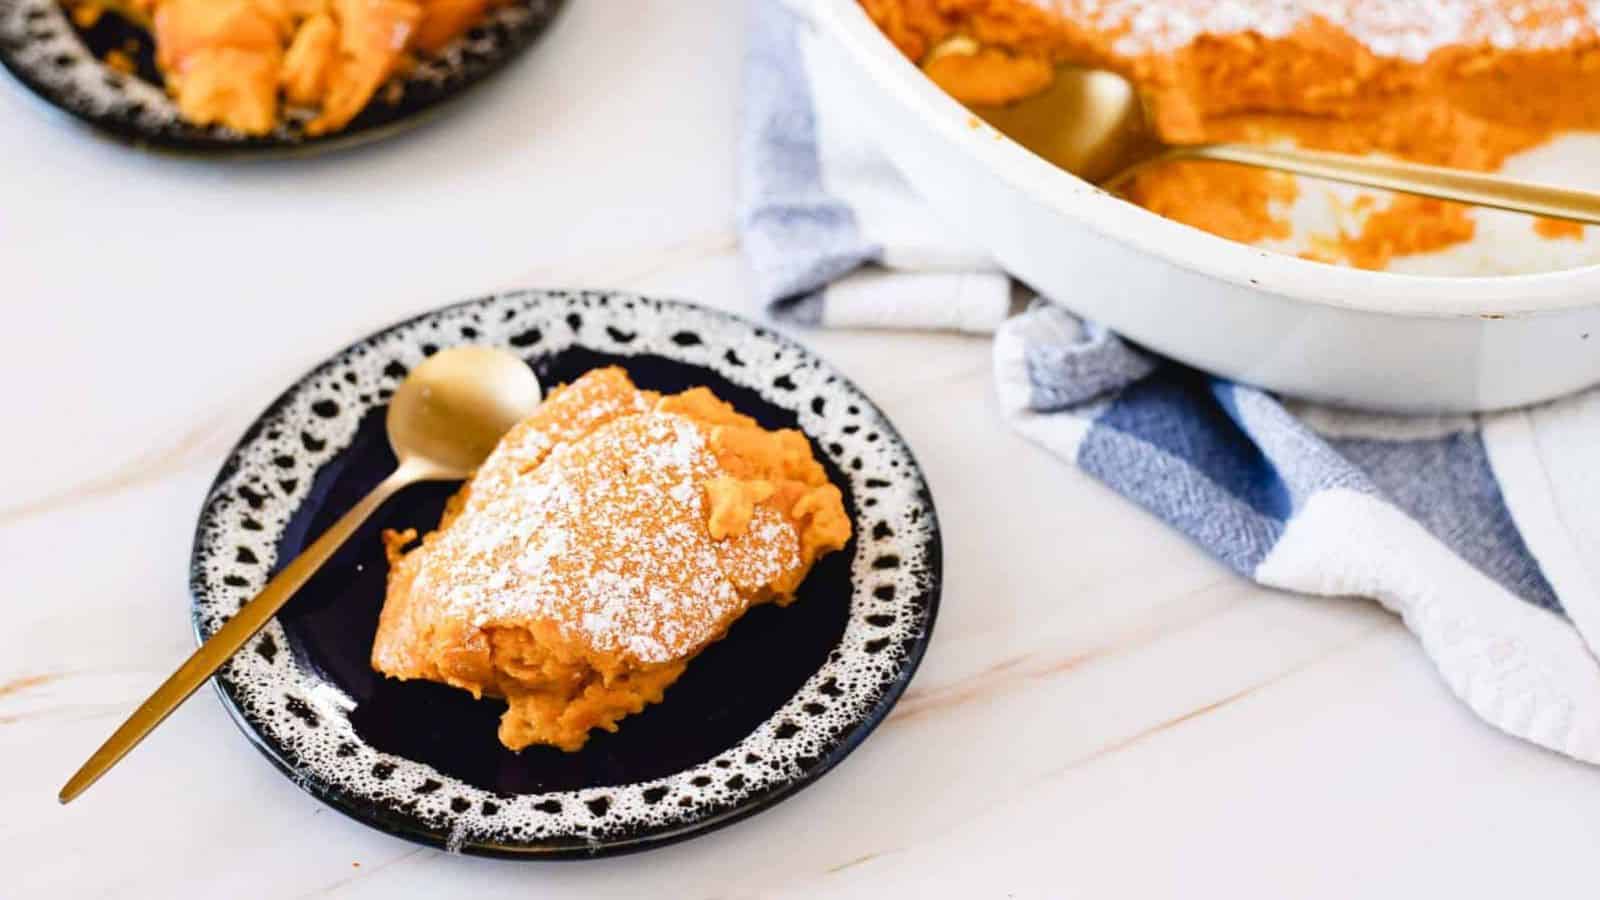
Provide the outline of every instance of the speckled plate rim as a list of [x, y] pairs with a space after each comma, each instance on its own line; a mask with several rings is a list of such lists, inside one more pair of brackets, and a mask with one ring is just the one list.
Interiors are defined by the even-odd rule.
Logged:
[[[391, 116], [364, 123], [360, 115], [350, 126], [326, 135], [288, 139], [277, 136], [254, 138], [196, 136], [205, 132], [194, 128], [195, 134], [169, 134], [108, 113], [96, 113], [67, 99], [62, 88], [49, 84], [19, 59], [20, 52], [0, 42], [0, 65], [24, 90], [20, 92], [43, 111], [84, 129], [89, 134], [120, 145], [155, 154], [220, 161], [276, 160], [305, 158], [375, 143], [433, 122], [504, 70], [540, 40], [563, 11], [567, 0], [546, 0], [549, 9], [534, 12], [532, 25], [513, 35], [512, 42], [440, 95], [408, 111], [397, 111]], [[81, 60], [107, 74], [111, 71], [84, 48]]]
[[[190, 581], [191, 625], [198, 645], [210, 635], [199, 604], [207, 587], [202, 576], [202, 561], [217, 494], [239, 469], [241, 456], [262, 428], [308, 391], [314, 380], [360, 349], [371, 348], [396, 333], [473, 307], [489, 308], [506, 301], [602, 296], [623, 301], [634, 301], [732, 323], [789, 349], [824, 371], [878, 418], [875, 426], [904, 457], [925, 511], [926, 588], [912, 601], [921, 609], [921, 621], [913, 637], [903, 642], [895, 678], [881, 684], [881, 691], [869, 709], [805, 772], [743, 797], [729, 807], [681, 824], [613, 840], [599, 839], [517, 842], [468, 840], [452, 845], [445, 834], [376, 801], [358, 797], [297, 764], [281, 745], [266, 736], [242, 706], [237, 688], [223, 670], [212, 682], [225, 711], [248, 740], [271, 764], [305, 792], [357, 822], [424, 846], [485, 857], [532, 861], [582, 859], [628, 854], [665, 846], [717, 830], [772, 807], [822, 778], [865, 741], [888, 716], [920, 667], [936, 624], [943, 583], [942, 535], [932, 494], [912, 451], [893, 424], [854, 382], [793, 339], [734, 314], [685, 301], [653, 298], [620, 291], [566, 290], [521, 290], [485, 296], [422, 312], [373, 332], [339, 350], [300, 376], [257, 416], [229, 452], [207, 491], [192, 542]], [[863, 514], [857, 509], [858, 530]]]

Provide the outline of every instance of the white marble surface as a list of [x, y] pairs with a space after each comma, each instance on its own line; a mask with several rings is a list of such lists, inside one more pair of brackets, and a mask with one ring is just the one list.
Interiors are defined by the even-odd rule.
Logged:
[[229, 444], [273, 395], [315, 360], [361, 334], [418, 310], [504, 286], [611, 285], [748, 309], [733, 228], [733, 160], [742, 2], [575, 0], [536, 52], [442, 123], [382, 146], [310, 162], [222, 165], [143, 156], [96, 140], [46, 113], [8, 82], [0, 90], [0, 272], [4, 273], [6, 425], [0, 447], [0, 566], [8, 582], [0, 612], [0, 860], [5, 896], [877, 896], [898, 893], [968, 896], [1591, 896], [1594, 848], [1600, 845], [1600, 773], [1492, 732], [1454, 702], [1399, 623], [1366, 602], [1305, 600], [1250, 587], [1097, 485], [1004, 430], [991, 393], [985, 340], [941, 335], [834, 333], [801, 335], [876, 397], [922, 458], [945, 526], [946, 585], [938, 631], [920, 675], [890, 721], [832, 775], [778, 808], [700, 840], [625, 859], [537, 866], [445, 856], [369, 830], [321, 806], [267, 766], [204, 692], [82, 800], [61, 809], [53, 793], [73, 768], [190, 647], [184, 586], [191, 528], [204, 491]]

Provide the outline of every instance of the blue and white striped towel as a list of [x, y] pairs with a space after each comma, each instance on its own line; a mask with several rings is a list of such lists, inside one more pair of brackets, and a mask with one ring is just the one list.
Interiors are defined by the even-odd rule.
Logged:
[[763, 300], [776, 316], [817, 325], [995, 330], [995, 378], [1005, 414], [1019, 431], [1183, 532], [1234, 570], [1265, 585], [1314, 595], [1371, 597], [1402, 616], [1456, 694], [1487, 721], [1512, 734], [1591, 763], [1600, 763], [1600, 559], [1600, 391], [1516, 412], [1458, 418], [1369, 415], [1296, 404], [1149, 355], [1044, 301], [1009, 319], [1011, 285], [984, 254], [950, 238], [892, 169], [828, 97], [850, 87], [807, 65], [806, 37], [776, 0], [753, 0], [743, 141], [742, 241]]

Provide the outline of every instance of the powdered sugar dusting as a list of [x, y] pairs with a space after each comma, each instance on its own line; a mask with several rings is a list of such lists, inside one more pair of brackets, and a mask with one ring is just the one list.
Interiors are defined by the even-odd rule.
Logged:
[[1201, 35], [1253, 32], [1269, 38], [1283, 37], [1317, 17], [1346, 31], [1377, 55], [1420, 62], [1442, 47], [1461, 44], [1530, 49], [1558, 48], [1595, 37], [1600, 21], [1600, 0], [1158, 0], [1039, 0], [1067, 18], [1107, 32], [1123, 33], [1114, 46], [1117, 52], [1132, 55], [1169, 51], [1189, 44]]
[[791, 571], [799, 566], [799, 541], [791, 524], [770, 507], [757, 506], [746, 532], [719, 544], [719, 553], [724, 567], [733, 583], [741, 589], [753, 590], [773, 582], [785, 571]]
[[[616, 413], [641, 406], [634, 389], [597, 390], [587, 376], [566, 390], [581, 399], [573, 415], [542, 429], [543, 441], [521, 436], [500, 462], [519, 460], [522, 448], [552, 446], [538, 467], [505, 477], [511, 466], [498, 464], [474, 483], [466, 512], [427, 545], [412, 595], [446, 599], [442, 617], [472, 622], [479, 627], [523, 626], [539, 621], [559, 623], [565, 639], [594, 651], [623, 653], [647, 664], [687, 657], [719, 634], [746, 606], [705, 527], [699, 485], [722, 472], [699, 427], [684, 416], [661, 412]], [[772, 513], [747, 533], [749, 569], [774, 578], [781, 570], [773, 563], [799, 564], [793, 525]], [[787, 555], [762, 551], [767, 544], [789, 549]]]

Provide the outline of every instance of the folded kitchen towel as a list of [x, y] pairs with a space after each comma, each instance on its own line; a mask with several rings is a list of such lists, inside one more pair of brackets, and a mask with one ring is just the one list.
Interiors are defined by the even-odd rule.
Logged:
[[955, 237], [934, 218], [877, 150], [866, 131], [839, 115], [848, 106], [835, 98], [851, 85], [827, 71], [812, 77], [795, 17], [776, 0], [753, 0], [740, 154], [742, 195], [740, 222], [743, 247], [762, 299], [775, 314], [809, 324], [850, 327], [935, 328], [991, 333], [1010, 312], [1011, 283], [986, 254]]
[[1012, 287], [985, 254], [949, 236], [872, 145], [868, 129], [845, 118], [849, 104], [832, 103], [836, 74], [808, 67], [807, 34], [777, 0], [753, 0], [744, 119], [742, 238], [760, 296], [775, 316], [816, 325], [995, 330], [994, 360], [997, 389], [1007, 418], [1020, 432], [1180, 530], [1229, 567], [1265, 585], [1314, 595], [1371, 597], [1403, 617], [1454, 692], [1485, 720], [1512, 734], [1591, 763], [1600, 763], [1600, 475], [1592, 459], [1600, 440], [1600, 390], [1530, 409], [1476, 416], [1400, 416], [1361, 414], [1295, 403], [1155, 357], [1070, 314], [1073, 297], [1052, 297], [1007, 320]]

